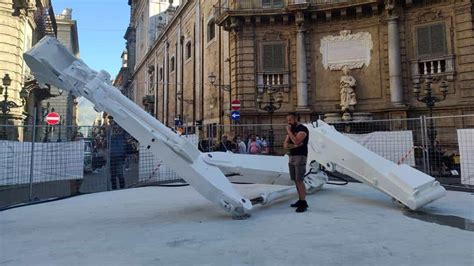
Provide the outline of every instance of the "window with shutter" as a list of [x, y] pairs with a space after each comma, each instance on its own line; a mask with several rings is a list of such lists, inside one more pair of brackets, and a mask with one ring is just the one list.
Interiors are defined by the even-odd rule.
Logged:
[[209, 21], [207, 27], [207, 40], [208, 42], [214, 39], [216, 35], [215, 22], [213, 19]]
[[261, 46], [262, 52], [261, 50], [262, 56], [262, 71], [282, 71], [286, 70], [286, 66], [285, 53], [286, 48], [285, 44], [281, 43], [273, 43], [271, 44], [264, 44]]
[[262, 0], [262, 7], [265, 8], [278, 8], [283, 7], [283, 0]]
[[192, 45], [190, 41], [188, 43], [187, 41], [186, 48], [186, 59], [192, 58], [191, 57], [192, 53]]
[[283, 0], [273, 0], [273, 7], [283, 7]]
[[438, 24], [432, 26], [430, 31], [431, 35], [431, 41], [432, 47], [431, 45], [432, 50], [432, 54], [445, 54], [447, 51], [446, 42], [445, 29], [444, 24]]
[[447, 44], [444, 24], [435, 24], [418, 28], [416, 32], [417, 36], [417, 44], [418, 56], [423, 57], [436, 56], [443, 55], [447, 53]]

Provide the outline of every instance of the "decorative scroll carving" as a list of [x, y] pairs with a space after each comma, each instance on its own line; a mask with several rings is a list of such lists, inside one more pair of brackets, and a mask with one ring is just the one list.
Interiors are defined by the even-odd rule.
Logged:
[[437, 10], [435, 11], [429, 11], [422, 13], [418, 16], [416, 21], [419, 22], [429, 22], [434, 20], [438, 20], [444, 18], [444, 15], [443, 15], [441, 10]]
[[267, 30], [269, 31], [265, 31], [263, 35], [263, 40], [270, 41], [277, 40], [281, 40], [281, 32], [279, 31], [271, 30]]
[[360, 32], [356, 34], [352, 34], [349, 30], [340, 31], [340, 35], [335, 35], [327, 36], [321, 39], [321, 44], [320, 51], [322, 55], [323, 65], [325, 69], [336, 70], [341, 70], [345, 65], [350, 69], [358, 69], [369, 65], [371, 60], [371, 52], [373, 48], [373, 44], [371, 34], [367, 32]]

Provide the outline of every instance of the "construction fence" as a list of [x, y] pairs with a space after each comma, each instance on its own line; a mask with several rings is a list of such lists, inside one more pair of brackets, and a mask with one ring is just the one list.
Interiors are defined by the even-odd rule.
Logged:
[[[165, 165], [119, 126], [77, 127], [55, 126], [0, 126], [0, 209], [18, 205], [90, 193], [102, 192], [146, 185], [163, 185], [183, 181], [180, 177]], [[425, 117], [403, 119], [355, 121], [332, 123], [336, 129], [368, 149], [398, 164], [407, 164], [435, 177], [446, 185], [474, 185], [474, 115], [463, 116]], [[202, 152], [228, 152], [258, 155], [271, 155], [280, 156], [286, 153], [283, 144], [286, 134], [286, 125], [221, 125], [214, 124], [177, 130]]]

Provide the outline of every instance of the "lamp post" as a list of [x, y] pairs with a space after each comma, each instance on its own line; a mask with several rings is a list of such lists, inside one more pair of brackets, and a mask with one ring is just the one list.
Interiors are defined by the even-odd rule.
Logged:
[[[275, 111], [279, 110], [282, 106], [283, 98], [282, 94], [279, 92], [277, 93], [270, 88], [272, 87], [268, 87], [267, 92], [269, 96], [269, 100], [264, 102], [263, 98], [264, 98], [262, 94], [258, 94], [257, 98], [258, 108], [262, 110], [267, 112], [270, 116], [270, 127], [269, 136], [270, 154], [274, 154], [274, 150], [273, 146], [274, 142], [273, 119], [273, 115]], [[276, 98], [272, 95], [276, 93]]]
[[7, 133], [6, 130], [7, 119], [6, 117], [11, 111], [12, 108], [19, 108], [24, 107], [26, 102], [26, 98], [28, 97], [28, 92], [24, 87], [20, 92], [20, 94], [21, 104], [17, 104], [16, 102], [12, 101], [9, 100], [9, 97], [8, 90], [11, 85], [12, 81], [8, 74], [5, 74], [3, 78], [2, 79], [2, 85], [4, 86], [0, 86], [0, 95], [4, 94], [3, 95], [3, 99], [0, 103], [1, 110], [2, 114], [3, 114], [5, 127], [3, 133], [3, 134], [5, 138]]
[[[430, 122], [429, 126], [428, 137], [430, 142], [430, 146], [429, 148], [430, 154], [435, 155], [435, 142], [437, 133], [434, 127], [434, 120], [432, 119], [433, 115], [433, 109], [436, 103], [443, 101], [446, 99], [449, 88], [447, 81], [442, 81], [440, 87], [441, 93], [442, 93], [441, 97], [435, 95], [432, 86], [433, 82], [433, 78], [429, 75], [424, 82], [424, 95], [420, 95], [422, 86], [419, 82], [415, 82], [413, 88], [413, 92], [415, 93], [417, 101], [425, 103], [429, 110]], [[431, 176], [431, 166], [429, 170]]]
[[216, 87], [224, 91], [229, 92], [229, 104], [231, 100], [231, 89], [232, 89], [230, 84], [228, 85], [215, 84], [217, 78], [215, 74], [212, 72], [208, 75], [208, 79], [211, 85], [216, 88]]
[[[217, 79], [216, 75], [212, 72], [208, 75], [208, 80], [210, 84], [214, 87], [220, 88], [218, 89], [224, 91], [229, 92], [229, 105], [232, 100], [231, 97], [231, 91], [232, 89], [230, 84], [228, 85], [215, 84], [215, 83]], [[219, 104], [219, 121], [222, 122], [221, 117], [223, 116], [221, 108], [222, 108], [222, 101], [220, 101]], [[219, 132], [219, 139], [222, 134], [222, 132]], [[219, 100], [220, 98], [220, 90], [219, 92]]]

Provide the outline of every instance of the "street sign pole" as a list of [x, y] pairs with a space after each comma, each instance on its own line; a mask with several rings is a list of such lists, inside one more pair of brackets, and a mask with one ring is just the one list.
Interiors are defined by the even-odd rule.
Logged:
[[35, 104], [33, 115], [33, 127], [32, 132], [31, 149], [30, 166], [29, 179], [30, 177], [29, 183], [30, 181], [29, 188], [29, 200], [31, 203], [32, 199], [33, 184], [34, 166], [34, 159], [35, 143], [36, 139], [37, 113], [37, 108], [38, 108]]

